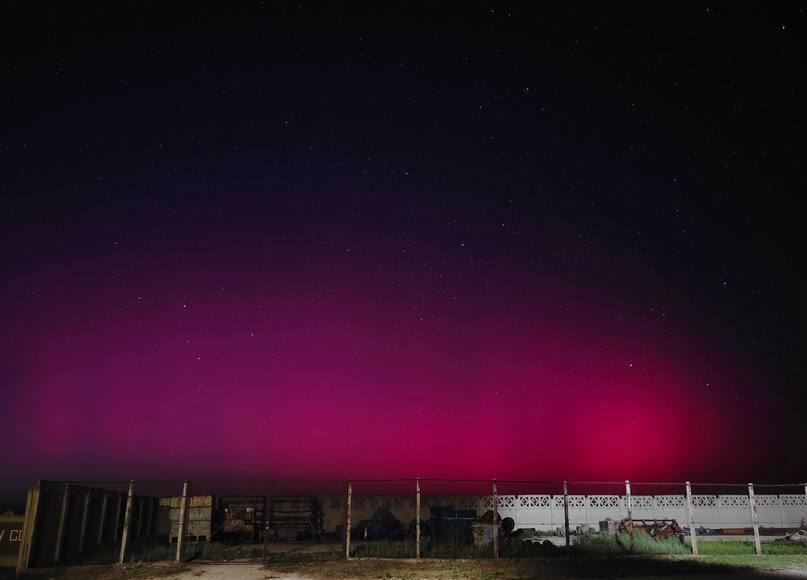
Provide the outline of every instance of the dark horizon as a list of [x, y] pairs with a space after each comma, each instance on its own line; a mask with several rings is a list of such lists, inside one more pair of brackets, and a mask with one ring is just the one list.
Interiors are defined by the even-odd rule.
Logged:
[[253, 4], [222, 9], [123, 3], [110, 8], [12, 3], [3, 5], [0, 31], [4, 93], [0, 103], [0, 225], [5, 249], [0, 354], [0, 422], [6, 434], [0, 447], [0, 507], [24, 501], [24, 489], [37, 479], [314, 478], [433, 476], [479, 479], [795, 482], [807, 480], [804, 428], [804, 224], [804, 7], [758, 5], [669, 8], [594, 4], [533, 10], [465, 7]]

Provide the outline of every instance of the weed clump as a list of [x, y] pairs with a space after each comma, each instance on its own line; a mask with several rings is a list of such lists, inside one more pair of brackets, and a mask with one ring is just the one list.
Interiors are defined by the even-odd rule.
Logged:
[[630, 534], [624, 533], [607, 534], [603, 533], [580, 534], [573, 545], [575, 552], [581, 555], [621, 555], [628, 554], [651, 555], [679, 555], [690, 554], [691, 550], [689, 546], [680, 542], [676, 537], [657, 540], [644, 533], [634, 533], [632, 551]]

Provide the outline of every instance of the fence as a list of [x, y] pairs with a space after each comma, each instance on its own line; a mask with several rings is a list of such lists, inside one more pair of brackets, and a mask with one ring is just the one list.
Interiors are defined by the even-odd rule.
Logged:
[[698, 540], [729, 536], [753, 538], [756, 552], [761, 554], [764, 539], [802, 528], [807, 514], [807, 484], [774, 485], [691, 483], [497, 481], [497, 480], [412, 479], [302, 480], [247, 480], [189, 481], [72, 482], [40, 481], [29, 491], [17, 565], [18, 571], [66, 563], [123, 562], [129, 559], [172, 559], [179, 561], [186, 557], [189, 544], [202, 551], [205, 545], [222, 540], [255, 546], [249, 555], [266, 558], [278, 553], [283, 542], [302, 541], [323, 545], [336, 557], [386, 556], [425, 557], [495, 557], [519, 554], [514, 539], [547, 538], [567, 552], [575, 536], [627, 519], [631, 526], [644, 520], [676, 520], [682, 527], [692, 552], [698, 554]]
[[[161, 536], [169, 534], [162, 516], [169, 515], [162, 509], [164, 496], [169, 495], [169, 489], [175, 489], [182, 495], [182, 482], [139, 482], [136, 491], [134, 482], [97, 482], [41, 481], [28, 491], [21, 541], [17, 558], [17, 573], [23, 573], [30, 567], [45, 567], [83, 562], [94, 563], [114, 559], [120, 563], [135, 550], [141, 550]], [[180, 533], [178, 537], [185, 538], [186, 534]]]

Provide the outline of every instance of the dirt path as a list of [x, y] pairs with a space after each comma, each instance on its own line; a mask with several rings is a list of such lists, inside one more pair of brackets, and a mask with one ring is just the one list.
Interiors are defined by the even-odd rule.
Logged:
[[[807, 563], [763, 569], [741, 568], [723, 565], [707, 565], [691, 559], [646, 558], [547, 558], [498, 560], [378, 559], [367, 558], [348, 561], [340, 560], [276, 561], [267, 565], [254, 561], [168, 563], [138, 563], [128, 566], [76, 566], [54, 569], [37, 569], [24, 577], [39, 580], [317, 580], [325, 578], [348, 579], [471, 580], [497, 578], [501, 580], [538, 579], [543, 580], [562, 580], [602, 578], [629, 578], [633, 580], [675, 580], [700, 576], [706, 580], [770, 580], [774, 578], [807, 578]], [[0, 579], [14, 577], [12, 568], [0, 570]]]
[[314, 577], [291, 573], [276, 573], [265, 568], [264, 564], [246, 563], [230, 563], [220, 564], [197, 564], [191, 565], [190, 569], [178, 575], [169, 577], [173, 580], [261, 580], [269, 579], [278, 580], [309, 580]]
[[181, 580], [318, 580], [324, 578], [352, 579], [357, 578], [378, 578], [420, 580], [480, 580], [494, 577], [506, 580], [531, 579], [544, 579], [571, 580], [577, 578], [609, 578], [625, 576], [637, 580], [672, 580], [690, 578], [694, 575], [703, 575], [704, 580], [748, 580], [764, 578], [804, 578], [804, 570], [792, 570], [777, 573], [746, 570], [695, 570], [691, 569], [667, 570], [636, 570], [633, 574], [630, 570], [610, 571], [571, 567], [561, 569], [539, 565], [534, 562], [516, 561], [442, 560], [413, 560], [366, 559], [350, 561], [297, 563], [277, 564], [266, 567], [252, 562], [212, 563], [195, 563], [180, 574], [160, 577]]

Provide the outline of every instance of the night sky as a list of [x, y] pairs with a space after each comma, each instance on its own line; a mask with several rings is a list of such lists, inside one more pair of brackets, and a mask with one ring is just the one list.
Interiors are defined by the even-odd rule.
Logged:
[[5, 2], [0, 10], [0, 233], [3, 242], [0, 317], [0, 497], [15, 501], [34, 479], [235, 477], [450, 477], [680, 481], [799, 481], [807, 478], [805, 343], [805, 83], [803, 51], [807, 15], [803, 6], [584, 4], [533, 12], [507, 7], [266, 3], [166, 9], [165, 4], [115, 3], [96, 9], [81, 5]]

